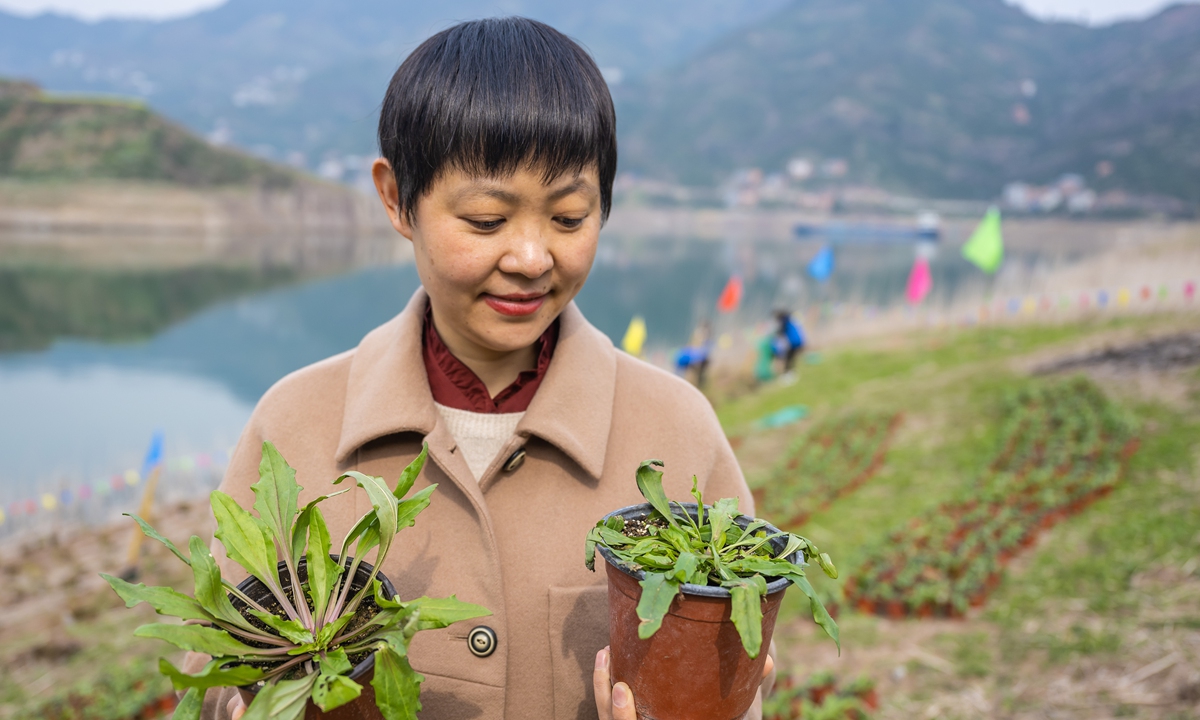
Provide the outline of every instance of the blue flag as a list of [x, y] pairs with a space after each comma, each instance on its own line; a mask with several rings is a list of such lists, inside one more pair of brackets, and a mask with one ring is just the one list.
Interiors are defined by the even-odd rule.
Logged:
[[153, 435], [141, 469], [141, 478], [147, 477], [152, 470], [163, 462], [163, 454], [164, 434], [162, 430], [157, 430]]
[[817, 254], [810, 262], [807, 269], [810, 275], [817, 280], [823, 282], [831, 276], [834, 266], [834, 258], [831, 246], [827, 244], [822, 247]]

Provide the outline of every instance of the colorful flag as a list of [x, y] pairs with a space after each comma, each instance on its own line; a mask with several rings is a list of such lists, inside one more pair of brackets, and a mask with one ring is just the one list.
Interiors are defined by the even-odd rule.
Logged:
[[834, 267], [834, 257], [831, 246], [827, 244], [821, 248], [808, 265], [807, 270], [811, 277], [821, 282], [826, 281], [832, 274]]
[[968, 241], [963, 247], [962, 252], [964, 258], [973, 263], [986, 273], [995, 273], [1002, 261], [1004, 252], [1001, 228], [1001, 217], [998, 208], [991, 207]]
[[163, 450], [164, 436], [163, 431], [157, 430], [153, 435], [142, 466], [140, 476], [147, 477], [154, 468], [162, 464], [163, 460]]
[[641, 355], [647, 332], [646, 324], [641, 316], [634, 316], [629, 325], [622, 341], [622, 348], [631, 355], [638, 357]]
[[920, 304], [932, 288], [932, 279], [928, 260], [924, 257], [917, 256], [908, 279], [906, 291], [906, 299], [912, 305]]
[[739, 275], [733, 275], [728, 281], [717, 302], [717, 310], [722, 313], [730, 313], [734, 311], [739, 307], [743, 292], [743, 283]]

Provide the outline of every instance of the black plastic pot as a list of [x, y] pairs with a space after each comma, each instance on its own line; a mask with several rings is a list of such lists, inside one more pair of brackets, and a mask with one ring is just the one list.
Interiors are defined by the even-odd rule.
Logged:
[[[372, 654], [356, 665], [348, 676], [363, 687], [361, 695], [353, 701], [328, 712], [323, 712], [309, 699], [305, 716], [306, 720], [321, 718], [328, 720], [379, 720], [382, 716], [376, 705], [374, 689], [370, 683], [373, 676], [376, 655]], [[273, 597], [270, 590], [256, 578], [252, 576], [238, 584], [238, 589], [257, 602]], [[359, 564], [349, 592], [351, 596], [365, 585], [373, 569], [372, 565], [364, 561]], [[262, 685], [255, 684], [238, 688], [244, 703], [249, 706]], [[383, 596], [391, 600], [396, 594], [394, 586], [381, 571], [375, 577], [381, 581]], [[291, 589], [291, 579], [285, 563], [281, 561], [278, 565], [281, 586], [286, 590]], [[307, 581], [307, 559], [302, 557], [297, 566], [297, 574], [301, 582]], [[236, 608], [242, 610], [246, 604], [231, 594], [230, 598]]]
[[[627, 568], [607, 547], [597, 546], [606, 561], [609, 595], [611, 663], [612, 682], [625, 681], [631, 688], [640, 720], [738, 720], [749, 710], [759, 686], [780, 604], [790, 580], [778, 579], [768, 583], [768, 594], [763, 601], [763, 647], [757, 658], [750, 659], [731, 620], [732, 601], [730, 592], [725, 588], [684, 584], [657, 632], [645, 641], [638, 637], [639, 618], [636, 613], [644, 572]], [[653, 508], [647, 503], [617, 510], [604, 517], [621, 516], [627, 520], [649, 516]], [[743, 515], [734, 520], [744, 529], [754, 519]], [[681, 504], [690, 515], [696, 518], [696, 503]], [[783, 539], [770, 541], [777, 552], [785, 548]], [[803, 560], [798, 552], [788, 559], [799, 565]], [[780, 531], [768, 524], [764, 529], [770, 534]]]

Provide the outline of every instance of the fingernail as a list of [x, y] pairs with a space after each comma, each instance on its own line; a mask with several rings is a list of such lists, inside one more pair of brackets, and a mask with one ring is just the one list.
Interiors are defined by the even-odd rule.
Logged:
[[595, 669], [602, 670], [606, 669], [607, 663], [607, 653], [602, 648], [597, 654], [595, 660]]
[[626, 685], [623, 683], [617, 683], [613, 688], [612, 698], [613, 706], [617, 708], [622, 708], [626, 707], [629, 701], [629, 692]]

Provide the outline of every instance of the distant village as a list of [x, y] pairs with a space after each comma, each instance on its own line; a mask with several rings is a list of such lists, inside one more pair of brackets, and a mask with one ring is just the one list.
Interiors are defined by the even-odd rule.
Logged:
[[[628, 173], [619, 173], [614, 186], [615, 201], [658, 206], [793, 209], [822, 214], [858, 212], [910, 213], [919, 208], [934, 208], [947, 215], [975, 215], [993, 204], [1012, 215], [1111, 218], [1157, 217], [1178, 218], [1195, 217], [1197, 208], [1177, 198], [1159, 195], [1138, 195], [1119, 190], [1099, 191], [1089, 186], [1083, 174], [1068, 173], [1045, 185], [1015, 180], [1004, 185], [996, 198], [975, 200], [930, 199], [899, 194], [880, 187], [855, 182], [850, 161], [837, 157], [818, 159], [798, 156], [789, 160], [782, 171], [768, 172], [760, 168], [739, 168], [729, 175], [725, 182], [715, 187], [685, 186]], [[315, 163], [298, 151], [278, 157], [275, 153], [254, 153], [312, 172], [329, 181], [347, 184], [369, 194], [375, 193], [370, 169], [375, 155], [328, 154]], [[1113, 173], [1110, 161], [1102, 161], [1096, 166], [1094, 175], [1101, 180]], [[210, 143], [223, 146], [225, 138], [209, 136]]]

